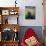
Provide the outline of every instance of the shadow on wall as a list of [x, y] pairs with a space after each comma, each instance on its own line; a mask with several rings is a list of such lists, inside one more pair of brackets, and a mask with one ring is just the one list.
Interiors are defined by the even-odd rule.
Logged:
[[22, 39], [24, 35], [24, 34], [28, 28], [31, 28], [35, 31], [40, 42], [43, 43], [43, 33], [42, 26], [21, 26], [20, 33], [19, 31], [19, 35], [20, 43]]

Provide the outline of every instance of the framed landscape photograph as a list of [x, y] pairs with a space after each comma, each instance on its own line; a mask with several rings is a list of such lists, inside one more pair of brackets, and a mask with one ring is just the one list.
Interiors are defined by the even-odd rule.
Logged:
[[35, 19], [36, 17], [36, 10], [35, 6], [25, 6], [25, 19]]

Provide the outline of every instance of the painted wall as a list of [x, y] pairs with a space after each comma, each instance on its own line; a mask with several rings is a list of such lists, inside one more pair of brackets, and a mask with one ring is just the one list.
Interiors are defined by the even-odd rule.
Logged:
[[37, 35], [38, 38], [41, 43], [43, 43], [43, 33], [42, 26], [21, 26], [20, 33], [19, 31], [19, 35], [20, 43], [24, 35], [28, 28], [32, 28]]
[[[25, 2], [21, 4], [20, 12], [20, 16], [21, 20], [19, 18], [20, 23], [19, 24], [21, 23], [22, 26], [42, 26], [43, 24], [43, 11], [42, 0], [37, 0], [39, 1], [35, 0], [30, 0], [32, 1], [26, 0]], [[35, 6], [36, 8], [36, 19], [34, 20], [25, 20], [25, 13], [24, 15], [25, 11], [25, 6]]]
[[[43, 16], [43, 6], [42, 6], [42, 0], [17, 0], [18, 5], [17, 6], [21, 7], [19, 8], [19, 24], [20, 24], [20, 26], [29, 26], [34, 29], [37, 34], [40, 40], [42, 42], [43, 40], [42, 38], [43, 38], [43, 34], [42, 33], [43, 33], [42, 27], [37, 27], [37, 26], [43, 26], [44, 22], [43, 21], [44, 21], [44, 16]], [[24, 13], [25, 13], [25, 6], [35, 6], [36, 7], [36, 19], [35, 20], [25, 20], [25, 14]], [[15, 3], [14, 2], [15, 0], [0, 0], [0, 7], [4, 7], [5, 6], [5, 7], [12, 7], [15, 6]], [[29, 28], [29, 27], [21, 27], [21, 29], [22, 31], [20, 31], [21, 34], [20, 34], [20, 39], [22, 38], [23, 33], [26, 31], [27, 28]], [[10, 21], [12, 22], [11, 19], [12, 17], [9, 17], [9, 20], [10, 20], [9, 23], [10, 23]], [[15, 16], [13, 20], [15, 19]], [[34, 26], [34, 27], [31, 27], [31, 26]], [[13, 21], [14, 22], [14, 21]], [[36, 26], [36, 27], [35, 27]], [[21, 35], [22, 34], [22, 35]]]
[[[43, 22], [44, 18], [43, 20], [44, 15], [43, 17], [43, 11], [42, 0], [37, 0], [39, 1], [35, 0], [29, 0], [31, 1], [27, 0], [17, 0], [17, 4], [18, 2], [17, 6], [21, 7], [19, 9], [19, 16], [20, 14], [19, 19], [19, 24], [22, 26], [43, 26], [44, 23]], [[35, 6], [36, 8], [36, 19], [34, 20], [25, 20], [25, 6]], [[10, 1], [6, 0], [0, 0], [0, 6], [5, 7], [3, 6], [7, 7], [11, 6], [15, 6], [15, 5], [14, 1], [16, 0], [8, 0]]]

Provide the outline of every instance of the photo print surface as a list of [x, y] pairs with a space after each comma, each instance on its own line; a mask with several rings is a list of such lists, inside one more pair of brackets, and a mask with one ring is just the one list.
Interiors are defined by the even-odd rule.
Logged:
[[36, 17], [36, 7], [34, 6], [25, 6], [25, 19], [35, 19]]

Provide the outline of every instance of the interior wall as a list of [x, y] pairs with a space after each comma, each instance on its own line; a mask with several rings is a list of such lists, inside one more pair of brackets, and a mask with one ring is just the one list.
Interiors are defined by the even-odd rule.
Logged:
[[32, 28], [35, 33], [36, 33], [38, 38], [41, 43], [43, 43], [43, 33], [42, 26], [21, 26], [20, 33], [19, 31], [19, 35], [20, 43], [24, 35], [28, 28]]
[[[42, 3], [43, 1], [42, 0], [31, 0], [29, 1], [29, 0], [17, 0], [17, 2], [18, 3], [17, 6], [19, 6], [19, 24], [20, 24], [20, 26], [29, 26], [34, 29], [37, 34], [41, 42], [44, 41], [42, 40], [43, 37], [42, 36], [43, 34], [42, 34], [43, 33], [42, 27], [37, 27], [37, 26], [44, 26], [44, 22], [43, 21], [44, 21], [44, 16], [43, 16], [43, 6], [42, 6]], [[25, 6], [35, 6], [36, 7], [36, 19], [35, 20], [27, 20], [25, 19]], [[0, 0], [0, 7], [14, 7], [15, 6], [15, 3], [14, 2], [15, 0]], [[21, 27], [21, 29], [22, 31], [19, 32], [21, 33], [20, 35], [20, 38], [22, 38], [23, 33], [22, 32], [24, 31], [25, 32], [27, 28], [29, 28], [29, 27]], [[10, 20], [12, 17], [9, 17], [9, 20], [10, 20], [9, 22], [12, 21]], [[31, 27], [31, 26], [34, 26], [34, 27]], [[16, 19], [14, 18], [14, 19]], [[13, 21], [13, 22], [15, 22]], [[36, 27], [35, 26], [36, 26]], [[22, 34], [22, 35], [21, 35]]]
[[11, 7], [15, 5], [14, 1], [16, 0], [0, 0], [0, 7]]
[[[37, 0], [39, 1], [36, 0], [32, 0], [28, 1], [30, 0], [25, 0], [25, 2], [23, 3], [21, 3], [20, 10], [20, 14], [19, 18], [20, 16], [19, 20], [19, 24], [22, 26], [43, 26], [44, 22], [42, 21], [44, 21], [43, 17], [44, 17], [43, 15], [43, 11], [42, 0]], [[25, 6], [35, 6], [36, 8], [36, 19], [35, 20], [31, 20], [30, 18], [30, 20], [26, 20], [25, 17]], [[21, 19], [20, 20], [20, 18], [21, 18]]]
[[[18, 2], [17, 6], [21, 7], [19, 9], [19, 22], [20, 26], [43, 26], [44, 22], [42, 21], [44, 21], [43, 17], [44, 19], [43, 12], [42, 0], [37, 0], [39, 1], [35, 0], [29, 0], [31, 1], [27, 0], [17, 0], [17, 4]], [[30, 18], [30, 20], [26, 20], [25, 17], [25, 6], [35, 6], [36, 8], [36, 19], [35, 20], [31, 20]], [[6, 6], [4, 7], [11, 7], [15, 6], [15, 2], [14, 1], [16, 0], [8, 0], [10, 1], [6, 0], [0, 0], [0, 6], [2, 7]], [[13, 20], [13, 22], [14, 22], [14, 21]]]

